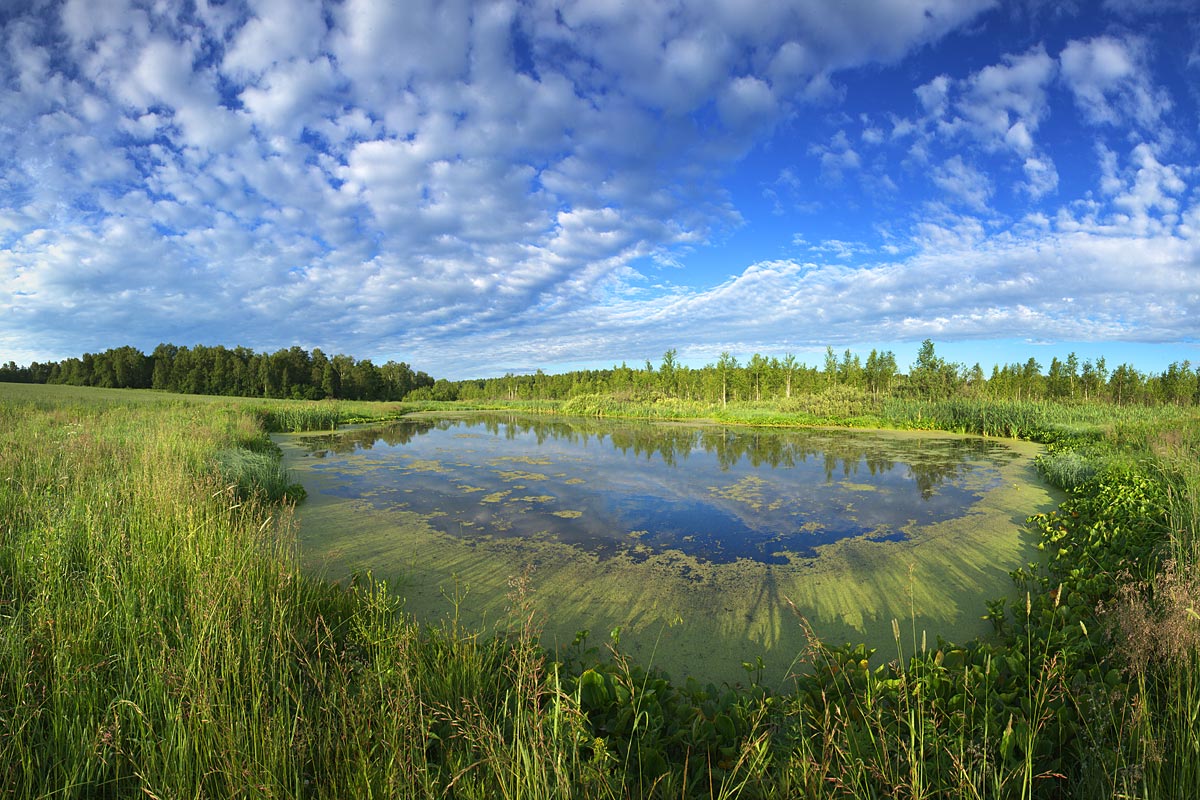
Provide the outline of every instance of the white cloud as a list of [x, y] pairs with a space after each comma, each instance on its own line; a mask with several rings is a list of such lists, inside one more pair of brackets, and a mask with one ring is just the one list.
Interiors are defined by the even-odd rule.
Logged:
[[1152, 83], [1143, 41], [1135, 38], [1120, 39], [1109, 36], [1100, 36], [1092, 39], [1070, 41], [1060, 55], [1063, 78], [1073, 93], [1078, 106], [1088, 120], [1096, 124], [1117, 124], [1127, 120], [1151, 129], [1171, 106], [1170, 96]]
[[240, 27], [222, 62], [223, 70], [234, 77], [252, 77], [261, 75], [274, 67], [293, 61], [309, 62], [318, 59], [326, 31], [320, 0], [257, 0], [251, 4], [252, 17]]
[[1175, 167], [1160, 163], [1149, 146], [1143, 143], [1136, 146], [1130, 156], [1132, 175], [1124, 191], [1118, 193], [1112, 200], [1113, 207], [1126, 213], [1130, 222], [1140, 234], [1163, 227], [1168, 231], [1178, 219], [1180, 204], [1177, 197], [1187, 188]]
[[963, 134], [990, 150], [1006, 150], [1021, 158], [1028, 157], [1035, 148], [1034, 135], [1048, 112], [1046, 89], [1056, 72], [1056, 63], [1040, 47], [1022, 55], [1006, 55], [1001, 63], [988, 66], [961, 80], [942, 74], [914, 90], [925, 116], [916, 126], [906, 127], [905, 131], [918, 127], [950, 140]]
[[[755, 328], [821, 340], [855, 318], [894, 333], [917, 331], [924, 303], [943, 330], [971, 333], [1007, 317], [1042, 324], [1047, 334], [1068, 322], [1036, 299], [1047, 278], [1030, 266], [1002, 279], [1040, 246], [1078, 267], [1085, 249], [1115, 236], [1131, 247], [1146, 238], [1173, 264], [1169, 242], [1198, 226], [1187, 203], [1189, 172], [1168, 149], [1101, 150], [1099, 197], [1065, 203], [1059, 216], [998, 233], [987, 156], [1008, 160], [1006, 185], [1033, 201], [1058, 191], [1058, 168], [1042, 135], [1057, 62], [1037, 47], [960, 77], [940, 74], [916, 91], [921, 114], [906, 120], [900, 107], [864, 115], [809, 105], [853, 95], [848, 69], [894, 63], [981, 16], [991, 2], [883, 0], [861, 3], [707, 0], [696, 3], [527, 2], [285, 2], [158, 4], [65, 0], [49, 18], [17, 14], [4, 22], [0, 88], [0, 343], [33, 336], [66, 353], [123, 341], [220, 341], [272, 348], [301, 337], [363, 356], [410, 354], [440, 369], [457, 350], [529, 364], [533, 351], [595, 355], [597, 341], [659, 341], [663, 346], [737, 340], [764, 296], [778, 306]], [[817, 168], [829, 182], [857, 172], [862, 195], [882, 205], [910, 203], [918, 215], [906, 240], [904, 211], [886, 225], [889, 250], [920, 255], [858, 269], [845, 264], [878, 257], [855, 240], [880, 233], [822, 232], [808, 264], [762, 261], [710, 290], [690, 269], [687, 254], [744, 223], [727, 180], [749, 152], [779, 160], [758, 186], [779, 214], [812, 213], [837, 205], [841, 194], [805, 185]], [[1090, 119], [1125, 113], [1161, 121], [1162, 94], [1148, 82], [1140, 40], [1103, 38], [1069, 45], [1060, 70]], [[900, 195], [885, 158], [894, 145], [912, 148], [911, 179], [932, 182], [955, 208]], [[970, 300], [957, 311], [947, 298], [954, 288]], [[1117, 43], [1133, 72], [1101, 45]], [[974, 277], [963, 283], [950, 264]]]
[[[1149, 341], [1200, 334], [1200, 250], [1195, 240], [1114, 236], [1101, 232], [1056, 232], [1034, 225], [1028, 234], [1009, 233], [972, 242], [948, 241], [903, 261], [884, 261], [859, 269], [822, 261], [773, 261], [754, 263], [737, 275], [709, 290], [676, 289], [665, 297], [620, 300], [590, 312], [585, 324], [577, 315], [557, 320], [531, 320], [517, 331], [483, 331], [473, 340], [503, 363], [532, 358], [588, 358], [590, 341], [639, 342], [642, 349], [628, 354], [633, 359], [678, 345], [682, 325], [691, 350], [709, 358], [732, 342], [742, 342], [750, 325], [757, 333], [746, 349], [777, 353], [837, 341], [858, 341], [865, 327], [879, 340], [961, 339], [990, 338], [996, 330], [1019, 331], [1028, 338], [1058, 341], [1108, 341], [1136, 336]], [[554, 346], [531, 356], [528, 341], [555, 341]]]
[[[370, 0], [350, 0], [335, 9], [336, 29], [330, 36], [332, 53], [344, 75], [355, 84], [355, 92], [366, 104], [382, 113], [416, 81], [454, 82], [464, 77], [468, 66], [469, 7], [465, 0], [450, 0], [444, 3], [377, 3]], [[394, 126], [395, 133], [406, 133], [406, 129]]]
[[851, 170], [858, 170], [861, 165], [861, 160], [859, 155], [852, 147], [847, 136], [844, 131], [839, 131], [828, 145], [814, 145], [810, 147], [810, 153], [819, 157], [822, 175], [827, 181], [838, 183], [842, 180], [845, 172]]
[[965, 162], [961, 156], [955, 156], [933, 170], [931, 177], [933, 183], [943, 190], [956, 197], [969, 207], [978, 211], [986, 210], [993, 189], [990, 179], [980, 171]]
[[1002, 64], [986, 67], [969, 78], [957, 106], [959, 111], [976, 137], [987, 145], [997, 147], [1002, 143], [1021, 154], [1028, 154], [1033, 148], [1032, 135], [1047, 112], [1045, 89], [1055, 73], [1055, 63], [1040, 47], [1021, 56], [1005, 56]]
[[[928, 322], [906, 331], [907, 320], [943, 319], [941, 334], [959, 338], [988, 334], [1000, 319], [1021, 317], [1028, 333], [1056, 339], [1091, 340], [1111, 338], [1141, 327], [1164, 332], [1181, 323], [1195, 335], [1200, 326], [1187, 316], [1197, 311], [1200, 283], [1195, 245], [1168, 238], [1129, 247], [1132, 242], [1099, 235], [1079, 234], [1011, 240], [1002, 237], [964, 251], [953, 248], [928, 251], [908, 261], [849, 271], [834, 266], [775, 263], [768, 270], [759, 264], [710, 295], [693, 299], [692, 313], [705, 315], [707, 305], [719, 302], [724, 308], [741, 309], [749, 296], [781, 298], [783, 303], [757, 304], [754, 314], [807, 333], [810, 342], [853, 336], [853, 326], [869, 319], [873, 331], [903, 339], [920, 338], [920, 331], [932, 331]], [[821, 309], [823, 325], [802, 322], [804, 309]], [[1077, 299], [1073, 309], [1060, 308], [1057, 299], [1065, 294]], [[1129, 274], [1143, 275], [1137, 288], [1129, 286]], [[1095, 309], [1092, 314], [1079, 318], [1079, 308]], [[790, 308], [786, 298], [796, 298], [797, 304]], [[1177, 298], [1174, 302], [1162, 303], [1163, 296]]]
[[769, 86], [761, 79], [751, 76], [741, 76], [733, 80], [722, 90], [718, 100], [718, 107], [722, 118], [727, 126], [735, 130], [751, 128], [773, 118], [776, 112], [777, 104]]
[[1105, 195], [1112, 195], [1121, 189], [1121, 181], [1118, 176], [1118, 169], [1117, 154], [1102, 143], [1097, 143], [1096, 148], [1098, 163], [1100, 170], [1100, 190]]
[[1025, 192], [1033, 199], [1038, 199], [1055, 190], [1058, 185], [1059, 177], [1053, 161], [1045, 157], [1040, 158], [1032, 157], [1026, 159], [1023, 166], [1027, 181], [1018, 184], [1018, 189]]
[[241, 100], [256, 123], [271, 131], [297, 136], [301, 128], [310, 125], [314, 126], [324, 121], [325, 117], [320, 112], [328, 109], [331, 103], [328, 97], [338, 81], [329, 60], [322, 57], [312, 61], [295, 61], [274, 68], [264, 76], [258, 85], [248, 86], [241, 92]]

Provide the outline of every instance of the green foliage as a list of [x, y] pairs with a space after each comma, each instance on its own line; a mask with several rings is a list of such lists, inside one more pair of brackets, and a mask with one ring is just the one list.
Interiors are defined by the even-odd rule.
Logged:
[[[605, 656], [582, 636], [557, 662], [541, 650], [524, 579], [514, 579], [511, 620], [498, 636], [463, 629], [454, 616], [438, 627], [417, 626], [404, 613], [403, 590], [366, 575], [338, 587], [300, 573], [287, 508], [266, 502], [271, 453], [261, 402], [185, 401], [148, 393], [8, 386], [0, 388], [0, 784], [12, 798], [168, 796], [399, 797], [1193, 797], [1200, 793], [1200, 574], [1200, 422], [1191, 410], [1073, 407], [942, 404], [855, 407], [869, 392], [833, 394], [804, 411], [730, 402], [725, 414], [775, 422], [815, 411], [855, 411], [912, 426], [952, 422], [964, 430], [1006, 429], [1050, 441], [1043, 471], [1070, 489], [1059, 510], [1029, 520], [1045, 559], [1014, 573], [1022, 598], [984, 607], [997, 632], [986, 641], [925, 643], [920, 632], [895, 625], [895, 652], [884, 657], [859, 645], [811, 646], [789, 691], [772, 692], [758, 686], [751, 658], [744, 686], [702, 686], [629, 661], [614, 638]], [[620, 401], [598, 394], [583, 407], [673, 413], [720, 410], [713, 404], [669, 398]], [[373, 410], [343, 405], [339, 422]]]
[[334, 430], [343, 419], [345, 415], [341, 407], [335, 405], [313, 404], [282, 404], [271, 407], [263, 408], [258, 411], [265, 431], [274, 432], [299, 432], [329, 430]]
[[261, 452], [240, 448], [231, 448], [217, 453], [216, 460], [221, 479], [227, 490], [242, 500], [258, 498], [270, 503], [277, 503], [285, 500], [295, 502], [302, 500], [306, 493], [301, 485], [291, 480], [289, 474], [282, 466], [279, 452]]
[[1047, 482], [1058, 488], [1066, 490], [1079, 490], [1095, 478], [1106, 466], [1106, 455], [1101, 452], [1073, 447], [1062, 448], [1051, 445], [1044, 454], [1039, 455], [1035, 460], [1040, 473]]
[[357, 360], [341, 353], [330, 359], [318, 348], [310, 353], [299, 346], [270, 353], [257, 353], [245, 347], [234, 348], [197, 346], [191, 348], [162, 343], [148, 356], [128, 346], [57, 362], [21, 368], [14, 364], [0, 368], [0, 380], [109, 388], [151, 388], [175, 393], [308, 400], [328, 398], [356, 400], [400, 400], [413, 391], [433, 385], [434, 379], [402, 362], [390, 361], [380, 367], [367, 360]]
[[[724, 351], [715, 362], [696, 369], [680, 361], [678, 350], [668, 348], [657, 371], [648, 359], [641, 370], [622, 365], [553, 375], [542, 372], [462, 381], [436, 380], [402, 362], [389, 361], [382, 366], [341, 354], [329, 357], [317, 348], [310, 353], [299, 347], [259, 354], [244, 347], [159, 345], [149, 357], [128, 346], [57, 362], [22, 367], [10, 362], [0, 367], [0, 381], [48, 383], [113, 388], [149, 387], [179, 393], [308, 400], [323, 399], [453, 401], [562, 401], [580, 395], [613, 395], [637, 402], [666, 399], [726, 407], [731, 403], [776, 402], [840, 387], [869, 395], [875, 402], [900, 399], [927, 401], [967, 399], [1024, 404], [1048, 401], [1122, 408], [1161, 405], [1187, 407], [1200, 403], [1200, 371], [1188, 361], [1174, 362], [1160, 374], [1143, 374], [1127, 363], [1110, 370], [1103, 358], [1081, 363], [1073, 352], [1064, 361], [1053, 356], [1046, 372], [1037, 360], [995, 366], [987, 379], [981, 367], [948, 362], [937, 354], [933, 340], [925, 340], [907, 374], [901, 373], [893, 352], [872, 350], [865, 360], [846, 349], [840, 357], [827, 346], [823, 367], [802, 365], [791, 353], [780, 358], [756, 353], [743, 361]], [[1002, 425], [996, 421], [987, 430], [1000, 432]]]

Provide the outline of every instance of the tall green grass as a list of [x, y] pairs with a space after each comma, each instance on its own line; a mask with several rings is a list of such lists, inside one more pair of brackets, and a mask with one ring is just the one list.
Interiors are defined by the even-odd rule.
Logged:
[[10, 797], [442, 797], [621, 796], [620, 784], [595, 757], [577, 699], [566, 692], [536, 641], [536, 624], [515, 605], [511, 634], [498, 637], [464, 630], [454, 622], [423, 629], [405, 616], [401, 597], [368, 576], [344, 588], [311, 580], [298, 571], [290, 511], [261, 491], [229, 492], [226, 453], [246, 451], [244, 444], [262, 438], [262, 418], [244, 404], [187, 403], [151, 398], [91, 404], [77, 395], [36, 403], [8, 393], [0, 404], [0, 788]]
[[[272, 478], [263, 402], [192, 400], [147, 393], [32, 392], [0, 386], [0, 793], [16, 798], [169, 797], [962, 797], [1200, 797], [1200, 624], [1197, 527], [1200, 521], [1200, 422], [1170, 414], [1102, 418], [1085, 409], [1033, 408], [1004, 419], [998, 405], [869, 408], [899, 426], [1017, 420], [1019, 432], [1049, 431], [1058, 460], [1046, 470], [1071, 491], [1060, 512], [1034, 520], [1047, 560], [1015, 575], [1028, 594], [1021, 607], [986, 606], [996, 637], [967, 643], [926, 642], [920, 631], [900, 620], [892, 654], [814, 643], [788, 692], [766, 691], [749, 670], [743, 687], [700, 686], [628, 661], [614, 639], [610, 659], [585, 649], [558, 662], [540, 649], [526, 581], [514, 578], [508, 627], [496, 635], [463, 628], [452, 613], [440, 626], [419, 627], [405, 614], [403, 591], [363, 575], [343, 587], [310, 579], [298, 570], [286, 482]], [[784, 419], [854, 399], [824, 398], [798, 412], [753, 405], [722, 410], [739, 419]], [[341, 405], [337, 421], [399, 412], [399, 407]], [[690, 407], [662, 411], [706, 417], [708, 410]]]

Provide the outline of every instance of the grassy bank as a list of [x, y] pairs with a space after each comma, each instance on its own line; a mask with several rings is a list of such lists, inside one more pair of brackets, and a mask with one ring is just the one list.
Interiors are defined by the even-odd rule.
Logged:
[[[808, 409], [722, 408], [724, 421], [792, 422], [802, 419], [1027, 435], [1051, 443], [1045, 474], [1073, 491], [1058, 513], [1034, 519], [1047, 559], [1015, 575], [1028, 599], [1016, 607], [984, 606], [997, 632], [989, 642], [928, 642], [898, 620], [894, 652], [873, 654], [860, 647], [817, 648], [803, 656], [809, 669], [790, 693], [769, 693], [755, 685], [754, 663], [739, 689], [672, 682], [621, 657], [619, 641], [581, 642], [560, 662], [549, 661], [536, 645], [538, 628], [521, 576], [514, 576], [507, 635], [483, 636], [450, 620], [438, 627], [417, 626], [405, 615], [401, 593], [365, 577], [345, 587], [311, 581], [298, 570], [287, 500], [296, 496], [285, 475], [274, 474], [267, 429], [323, 428], [340, 422], [403, 413], [401, 405], [298, 403], [186, 398], [150, 393], [0, 385], [0, 787], [12, 797], [625, 797], [629, 796], [864, 797], [1193, 797], [1200, 793], [1200, 636], [1197, 520], [1200, 516], [1200, 423], [1180, 412], [1131, 412], [1117, 420], [1081, 408], [905, 405], [820, 417]], [[707, 409], [675, 409], [680, 416], [713, 417]], [[592, 647], [617, 651], [603, 661]]]

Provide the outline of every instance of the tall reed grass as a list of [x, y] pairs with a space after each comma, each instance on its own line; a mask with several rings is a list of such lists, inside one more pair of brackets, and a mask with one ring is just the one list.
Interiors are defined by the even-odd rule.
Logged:
[[[894, 654], [814, 643], [790, 691], [767, 692], [752, 677], [740, 688], [673, 681], [620, 655], [556, 660], [540, 649], [526, 581], [514, 578], [508, 627], [496, 635], [465, 629], [452, 612], [440, 626], [418, 626], [405, 614], [403, 592], [365, 574], [342, 586], [312, 580], [299, 571], [287, 491], [273, 491], [262, 403], [181, 399], [152, 394], [31, 393], [0, 386], [0, 793], [14, 798], [197, 797], [609, 798], [640, 797], [1200, 797], [1200, 587], [1197, 527], [1200, 522], [1200, 422], [1172, 418], [1092, 418], [1087, 411], [1041, 408], [1002, 418], [996, 405], [878, 408], [897, 424], [998, 419], [1025, 432], [1050, 431], [1061, 452], [1078, 454], [1053, 468], [1072, 493], [1060, 513], [1037, 520], [1048, 560], [1016, 575], [1028, 594], [1020, 608], [988, 607], [998, 633], [988, 642], [926, 642], [920, 631], [897, 622]], [[752, 406], [727, 412], [750, 419], [799, 413]], [[372, 409], [342, 407], [337, 423]]]
[[233, 797], [623, 797], [623, 778], [597, 751], [586, 718], [537, 643], [537, 624], [515, 600], [510, 633], [498, 637], [464, 629], [452, 619], [440, 627], [420, 627], [404, 614], [402, 597], [367, 575], [344, 587], [308, 579], [297, 570], [291, 514], [264, 490], [230, 492], [220, 454], [247, 452], [241, 445], [261, 439], [263, 418], [245, 404], [179, 403], [173, 398], [90, 404], [74, 395], [60, 402], [30, 402], [7, 394], [0, 405], [0, 788], [14, 798]]

